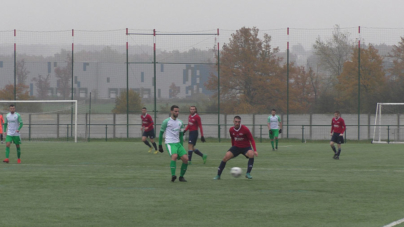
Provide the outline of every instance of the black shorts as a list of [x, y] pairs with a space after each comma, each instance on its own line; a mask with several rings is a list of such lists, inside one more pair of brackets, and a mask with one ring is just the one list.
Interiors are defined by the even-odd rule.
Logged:
[[148, 136], [148, 138], [153, 139], [155, 138], [155, 133], [153, 128], [152, 130], [145, 132], [147, 131], [144, 131], [142, 136], [147, 138]]
[[188, 144], [191, 144], [195, 146], [198, 138], [198, 131], [196, 130], [192, 131], [189, 131], [189, 135]]
[[252, 149], [251, 147], [241, 148], [234, 146], [232, 146], [229, 150], [231, 153], [232, 151], [233, 156], [236, 157], [241, 154], [243, 154], [246, 158], [250, 158], [246, 156], [246, 155], [249, 150], [253, 150]]
[[332, 138], [331, 136], [331, 141], [337, 143], [337, 144], [341, 144], [344, 143], [344, 140], [343, 136], [340, 136], [340, 133], [333, 133]]

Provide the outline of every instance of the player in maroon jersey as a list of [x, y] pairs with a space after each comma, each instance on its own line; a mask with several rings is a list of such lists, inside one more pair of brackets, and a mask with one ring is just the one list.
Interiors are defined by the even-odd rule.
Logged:
[[[331, 134], [330, 132], [331, 138], [330, 145], [332, 149], [334, 152], [334, 159], [339, 160], [340, 152], [341, 154], [341, 144], [344, 143], [343, 133], [345, 132], [346, 128], [346, 126], [344, 120], [340, 117], [340, 113], [339, 111], [335, 111], [334, 116], [331, 123]], [[337, 143], [338, 149], [338, 153], [336, 150], [334, 143]]]
[[[235, 116], [233, 121], [234, 127], [229, 128], [230, 137], [231, 135], [232, 146], [227, 152], [224, 157], [218, 168], [218, 175], [213, 179], [219, 180], [224, 169], [227, 161], [233, 158], [238, 156], [239, 154], [243, 154], [248, 160], [248, 166], [246, 176], [247, 179], [252, 179], [250, 173], [253, 167], [254, 160], [254, 156], [259, 156], [256, 147], [255, 142], [249, 129], [245, 126], [241, 124], [241, 117]], [[252, 144], [253, 150], [251, 147]]]
[[198, 137], [198, 128], [200, 129], [201, 135], [201, 141], [204, 142], [206, 141], [203, 134], [203, 130], [200, 116], [198, 115], [196, 106], [191, 106], [190, 109], [190, 114], [188, 120], [188, 124], [185, 129], [184, 133], [189, 130], [188, 151], [188, 163], [190, 166], [192, 158], [192, 154], [193, 152], [198, 155], [202, 157], [203, 159], [204, 164], [205, 164], [207, 159], [207, 155], [201, 152], [197, 149], [195, 149], [195, 147]]
[[155, 149], [154, 155], [155, 154], [159, 153], [158, 152], [156, 143], [154, 141], [155, 136], [154, 127], [153, 128], [154, 123], [152, 118], [148, 113], [147, 115], [147, 111], [146, 107], [143, 107], [142, 109], [142, 113], [141, 117], [142, 123], [141, 131], [143, 132], [142, 136], [142, 140], [149, 148], [148, 152], [150, 153], [152, 152], [152, 148], [148, 140], [147, 141], [147, 137], [149, 137], [150, 141]]

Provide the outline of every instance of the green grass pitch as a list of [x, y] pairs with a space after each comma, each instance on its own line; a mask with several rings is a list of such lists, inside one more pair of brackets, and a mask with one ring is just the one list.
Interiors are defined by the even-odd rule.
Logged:
[[[228, 162], [221, 180], [215, 182], [212, 178], [217, 174], [217, 167], [230, 145], [229, 141], [220, 143], [198, 143], [197, 147], [204, 153], [208, 154], [208, 162], [204, 165], [201, 158], [194, 154], [193, 161], [185, 176], [188, 182], [170, 182], [169, 156], [167, 152], [155, 155], [148, 153], [145, 144], [138, 142], [102, 142], [76, 143], [51, 142], [23, 143], [22, 148], [22, 164], [16, 164], [16, 149], [12, 146], [9, 164], [1, 163], [0, 192], [0, 226], [213, 226], [311, 226], [348, 226], [379, 227], [404, 217], [403, 207], [404, 175], [404, 145], [359, 143], [344, 144], [340, 160], [332, 159], [333, 154], [327, 142], [307, 143], [287, 142], [280, 140], [280, 150], [273, 152], [269, 143], [257, 143], [259, 155], [256, 159], [252, 173], [253, 179], [248, 181], [245, 177], [233, 178], [229, 172], [230, 168], [236, 166], [246, 170], [247, 160], [241, 156]], [[177, 173], [179, 174], [180, 162], [177, 162]]]

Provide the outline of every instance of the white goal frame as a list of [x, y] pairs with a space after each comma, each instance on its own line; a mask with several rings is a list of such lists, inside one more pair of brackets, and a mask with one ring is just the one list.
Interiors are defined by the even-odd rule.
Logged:
[[[77, 100], [0, 100], [0, 103], [10, 103], [8, 104], [17, 103], [73, 103], [74, 105], [74, 122], [75, 127], [74, 134], [74, 140], [76, 144], [77, 142], [77, 119], [78, 105]], [[18, 109], [15, 111], [18, 112]]]
[[382, 106], [393, 105], [399, 105], [404, 106], [404, 103], [377, 103], [375, 119], [374, 128], [373, 138], [372, 143], [404, 143], [404, 140], [403, 142], [395, 141], [391, 141], [389, 142], [381, 140], [381, 132], [380, 128], [379, 128], [378, 133], [379, 133], [378, 138], [378, 140], [375, 140], [376, 135], [376, 131], [377, 127], [380, 127], [381, 127], [382, 123], [381, 122]]

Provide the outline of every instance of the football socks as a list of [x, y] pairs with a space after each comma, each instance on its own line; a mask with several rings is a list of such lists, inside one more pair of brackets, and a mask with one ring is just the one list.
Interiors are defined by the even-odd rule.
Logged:
[[335, 146], [331, 146], [331, 147], [335, 154], [337, 154], [337, 152]]
[[253, 167], [254, 162], [254, 158], [249, 158], [248, 163], [247, 173], [250, 173]]
[[21, 153], [21, 149], [19, 146], [17, 149], [17, 155], [18, 159], [20, 159]]
[[192, 155], [193, 151], [191, 150], [189, 150], [188, 153], [188, 160], [191, 161], [192, 159]]
[[151, 148], [151, 146], [149, 142], [150, 141], [145, 140], [147, 141], [144, 141], [144, 145], [145, 144], [149, 147]]
[[152, 143], [154, 148], [155, 148], [155, 151], [159, 150], [157, 148], [157, 144], [154, 142]]
[[180, 178], [181, 181], [181, 176], [182, 178], [185, 174], [188, 166], [188, 164], [182, 163], [181, 167]]
[[340, 156], [341, 150], [341, 148], [339, 148], [338, 151], [337, 156]]
[[271, 141], [272, 149], [274, 149], [274, 141]]
[[222, 176], [221, 175], [226, 165], [226, 162], [222, 161], [219, 166], [218, 169], [218, 176]]
[[171, 160], [170, 165], [171, 172], [172, 176], [174, 176], [176, 171], [176, 161]]
[[197, 149], [194, 150], [195, 154], [196, 154], [202, 157], [203, 157], [203, 154]]
[[6, 158], [8, 159], [9, 158], [10, 148], [11, 147], [6, 147]]
[[276, 150], [278, 147], [278, 139], [274, 140], [276, 141]]

